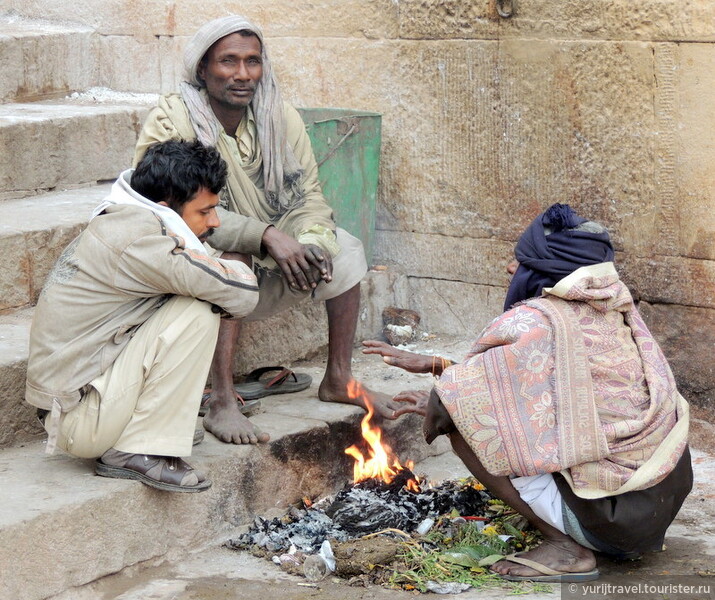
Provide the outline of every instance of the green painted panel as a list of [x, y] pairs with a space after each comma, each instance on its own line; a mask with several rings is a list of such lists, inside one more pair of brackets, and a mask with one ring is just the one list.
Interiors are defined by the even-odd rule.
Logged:
[[360, 239], [364, 243], [368, 264], [372, 261], [381, 138], [381, 115], [376, 113], [334, 108], [306, 108], [298, 109], [305, 123], [319, 167], [319, 176], [324, 194], [335, 213], [336, 222], [343, 228]]

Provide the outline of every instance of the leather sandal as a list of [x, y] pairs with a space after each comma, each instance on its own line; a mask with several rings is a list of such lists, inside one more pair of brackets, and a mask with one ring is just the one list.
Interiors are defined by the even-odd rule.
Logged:
[[[211, 488], [212, 482], [206, 479], [194, 485], [180, 484], [186, 475], [195, 471], [190, 465], [178, 457], [168, 457], [127, 453], [127, 459], [122, 461], [122, 466], [109, 465], [104, 463], [100, 457], [96, 462], [96, 473], [101, 476], [113, 478], [137, 480], [149, 486], [163, 491], [182, 492], [200, 492]], [[156, 476], [158, 471], [158, 476], [154, 477], [147, 474], [152, 470]]]

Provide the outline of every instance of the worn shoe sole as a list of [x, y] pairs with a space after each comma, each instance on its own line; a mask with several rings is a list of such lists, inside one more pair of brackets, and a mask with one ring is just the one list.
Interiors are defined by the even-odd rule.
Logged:
[[172, 492], [189, 493], [200, 492], [208, 490], [213, 483], [209, 480], [205, 480], [194, 486], [184, 486], [167, 483], [154, 479], [134, 470], [122, 467], [118, 467], [104, 464], [98, 459], [96, 463], [95, 471], [97, 475], [110, 478], [136, 480], [141, 482], [148, 486], [159, 490]]

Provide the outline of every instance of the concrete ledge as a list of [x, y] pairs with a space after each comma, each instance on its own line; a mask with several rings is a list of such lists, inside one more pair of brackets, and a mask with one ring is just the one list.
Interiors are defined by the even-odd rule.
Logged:
[[[273, 435], [270, 443], [251, 447], [225, 446], [208, 433], [204, 442], [195, 448], [192, 463], [208, 472], [214, 487], [202, 494], [168, 494], [153, 490], [136, 482], [99, 478], [93, 474], [93, 462], [62, 455], [44, 456], [42, 442], [0, 451], [0, 470], [3, 474], [3, 488], [0, 506], [0, 563], [3, 567], [0, 597], [16, 600], [38, 600], [156, 557], [179, 558], [191, 550], [226, 536], [237, 525], [248, 523], [256, 515], [283, 508], [305, 496], [314, 497], [340, 488], [350, 477], [351, 461], [342, 450], [357, 441], [362, 410], [350, 406], [321, 403], [316, 397], [321, 367], [302, 368], [313, 376], [314, 385], [303, 393], [264, 399], [264, 412], [252, 418], [256, 424]], [[445, 451], [446, 446], [428, 447], [420, 440], [420, 418], [413, 415], [387, 425], [385, 437], [403, 460], [418, 460]], [[381, 367], [376, 358], [362, 359], [357, 375], [387, 394], [409, 387], [428, 387], [430, 377], [393, 375], [393, 369]]]
[[136, 138], [148, 110], [145, 106], [110, 106], [84, 105], [67, 101], [62, 103], [10, 104], [0, 105], [0, 144], [4, 159], [0, 165], [0, 191], [4, 193], [33, 190], [47, 190], [66, 185], [75, 185], [113, 179], [123, 170], [130, 167]]

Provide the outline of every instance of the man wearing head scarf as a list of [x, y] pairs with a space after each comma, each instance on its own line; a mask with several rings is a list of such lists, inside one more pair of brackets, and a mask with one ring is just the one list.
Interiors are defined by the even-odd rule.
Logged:
[[[236, 258], [252, 265], [259, 281], [260, 297], [257, 309], [248, 318], [255, 321], [271, 315], [307, 297], [326, 302], [329, 332], [329, 352], [325, 376], [318, 390], [321, 401], [360, 403], [347, 396], [347, 385], [351, 378], [351, 357], [359, 307], [359, 283], [367, 269], [362, 243], [334, 224], [333, 215], [321, 192], [316, 161], [303, 122], [295, 109], [282, 101], [261, 30], [242, 16], [230, 16], [214, 20], [201, 27], [185, 48], [185, 75], [178, 94], [163, 96], [146, 121], [137, 144], [135, 163], [150, 145], [168, 139], [198, 139], [206, 145], [215, 146], [229, 165], [228, 182], [222, 194], [221, 227], [208, 239], [210, 245], [223, 253], [223, 258]], [[225, 442], [252, 443], [268, 440], [268, 434], [258, 431], [240, 412], [233, 383], [233, 356], [240, 331], [240, 320], [224, 320], [222, 324], [211, 370], [212, 386], [204, 426]], [[378, 414], [391, 418], [395, 407], [389, 398], [371, 393]]]
[[505, 579], [558, 582], [588, 581], [599, 577], [594, 551], [626, 559], [662, 549], [665, 533], [692, 486], [692, 471], [687, 443], [689, 407], [676, 388], [668, 363], [638, 313], [630, 293], [613, 266], [613, 250], [606, 228], [578, 216], [568, 205], [555, 204], [535, 219], [518, 241], [515, 251], [517, 262], [507, 269], [513, 274], [503, 313], [482, 332], [463, 363], [452, 365], [449, 361], [392, 350], [377, 342], [366, 342], [366, 353], [381, 354], [387, 363], [414, 371], [441, 375], [431, 394], [406, 391], [401, 398], [410, 405], [404, 410], [425, 413], [424, 433], [428, 443], [441, 434], [449, 434], [453, 448], [470, 470], [490, 491], [525, 517], [545, 537], [542, 545], [499, 561], [491, 568]]

